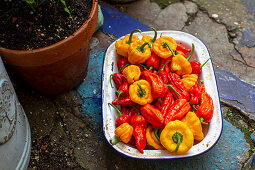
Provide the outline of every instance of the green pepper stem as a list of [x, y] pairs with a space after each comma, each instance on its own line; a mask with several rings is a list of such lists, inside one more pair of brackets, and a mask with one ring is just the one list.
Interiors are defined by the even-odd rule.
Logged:
[[171, 52], [174, 58], [175, 56], [175, 54], [170, 46], [167, 42], [163, 42], [162, 45], [164, 48], [168, 47]]
[[162, 67], [159, 71], [158, 69], [157, 75], [160, 74], [158, 73], [164, 69], [164, 67], [172, 60], [168, 60]]
[[157, 38], [157, 30], [155, 28], [151, 27], [150, 29], [154, 31], [155, 35], [154, 33], [154, 38], [149, 40], [151, 41], [149, 42], [154, 43]]
[[146, 91], [143, 89], [142, 88], [140, 84], [141, 83], [137, 83], [138, 87], [139, 87], [138, 94], [140, 97], [144, 97], [146, 95]]
[[203, 83], [204, 85], [204, 81], [203, 80], [200, 81], [202, 85]]
[[158, 99], [158, 100], [160, 104], [160, 107], [162, 105], [162, 101], [160, 96]]
[[120, 71], [121, 72], [128, 66], [131, 64], [126, 64], [125, 66], [121, 66]]
[[113, 146], [114, 145], [121, 141], [120, 138], [117, 138], [113, 141], [111, 138], [110, 142]]
[[177, 144], [177, 148], [176, 146], [175, 152], [177, 152], [181, 143], [183, 139], [183, 135], [181, 133], [177, 132], [172, 136], [172, 138], [175, 144], [176, 142]]
[[123, 95], [123, 91], [119, 90], [116, 92], [118, 93], [118, 97], [117, 104], [119, 104], [119, 98], [122, 93]]
[[108, 105], [110, 105], [115, 109], [117, 110], [119, 116], [122, 116], [123, 115], [118, 108], [113, 105], [114, 104], [108, 103]]
[[135, 32], [140, 32], [141, 34], [141, 30], [140, 29], [136, 29], [132, 31], [130, 35], [129, 40], [125, 42], [128, 44], [132, 43], [132, 37]]
[[179, 51], [176, 50], [175, 52], [176, 56], [178, 54], [180, 54]]
[[195, 110], [197, 110], [194, 104], [193, 103], [192, 108]]
[[192, 56], [194, 52], [195, 47], [193, 43], [192, 44], [192, 50], [190, 54], [187, 58], [188, 62]]
[[154, 68], [155, 67], [151, 66], [150, 65], [149, 70], [153, 70]]
[[205, 120], [204, 117], [200, 117], [200, 120], [201, 124], [208, 125], [208, 123], [203, 121]]
[[137, 111], [137, 115], [141, 115], [140, 114], [139, 110], [134, 106], [132, 104], [131, 107], [132, 107]]
[[211, 57], [209, 58], [201, 65], [200, 64], [200, 68], [201, 68], [209, 61]]
[[139, 65], [143, 67], [144, 70], [148, 70], [148, 67], [143, 64], [140, 63]]
[[172, 85], [166, 85], [166, 86], [171, 88], [174, 92], [180, 96], [181, 96]]
[[154, 134], [155, 136], [158, 140], [159, 142], [160, 140], [160, 138], [158, 132], [159, 129], [155, 128], [154, 130]]
[[112, 84], [112, 77], [115, 75], [113, 74], [110, 75], [110, 80], [111, 88], [114, 88]]
[[137, 50], [143, 53], [145, 52], [145, 48], [144, 48], [147, 44], [149, 47], [150, 48], [151, 48], [151, 44], [149, 42], [145, 42], [142, 46], [137, 46]]

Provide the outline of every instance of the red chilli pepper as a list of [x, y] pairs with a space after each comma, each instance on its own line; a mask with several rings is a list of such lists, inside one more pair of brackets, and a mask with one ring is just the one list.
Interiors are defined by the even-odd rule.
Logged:
[[121, 57], [117, 62], [117, 66], [120, 73], [121, 73], [125, 66], [127, 66], [129, 63], [127, 58]]
[[130, 123], [133, 128], [134, 128], [133, 131], [133, 135], [135, 138], [135, 144], [138, 150], [142, 153], [143, 153], [143, 151], [146, 145], [146, 137], [145, 133], [146, 134], [147, 123], [145, 119], [142, 115], [136, 115], [132, 117], [131, 118]]
[[165, 117], [166, 113], [167, 115], [168, 110], [172, 105], [174, 103], [174, 99], [172, 94], [169, 90], [165, 98], [163, 99], [162, 106], [161, 110], [160, 110], [163, 116]]
[[168, 75], [169, 85], [166, 86], [171, 87], [170, 90], [176, 99], [184, 98], [185, 99], [189, 102], [190, 96], [189, 92], [185, 89], [183, 82], [181, 80], [180, 76], [174, 73], [170, 73], [172, 72], [168, 73]]
[[129, 85], [126, 80], [119, 88], [118, 92], [117, 90], [118, 101], [119, 100], [120, 95], [125, 96], [129, 95]]
[[166, 125], [171, 121], [177, 120], [181, 120], [186, 114], [187, 113], [189, 112], [191, 108], [190, 104], [185, 100], [187, 99], [177, 99], [177, 101], [176, 99], [171, 107], [170, 107], [168, 112], [165, 117], [164, 121], [164, 125]]
[[167, 87], [166, 86], [160, 78], [159, 76], [153, 73], [146, 71], [144, 71], [144, 75], [145, 75], [147, 81], [151, 84], [152, 94], [152, 95], [155, 99], [166, 96], [167, 91]]
[[142, 115], [143, 115], [148, 122], [155, 128], [162, 129], [160, 128], [164, 128], [163, 127], [164, 118], [161, 112], [156, 108], [152, 105], [151, 104], [147, 104], [143, 106], [142, 106], [140, 110]]
[[130, 116], [127, 114], [122, 114], [120, 110], [112, 104], [110, 103], [107, 104], [110, 105], [115, 109], [117, 110], [115, 111], [117, 111], [119, 116], [116, 120], [115, 123], [116, 127], [117, 127], [124, 123], [129, 123], [130, 119]]
[[152, 53], [150, 58], [146, 61], [146, 64], [148, 68], [153, 67], [154, 70], [157, 70], [159, 66], [159, 64], [160, 58], [154, 53]]
[[168, 73], [165, 71], [161, 71], [159, 72], [159, 76], [165, 85], [166, 84], [168, 83], [168, 78], [167, 77]]
[[189, 91], [190, 93], [190, 97], [191, 95], [190, 100], [190, 104], [193, 105], [198, 105], [201, 97], [201, 93], [200, 88], [198, 84], [198, 82], [196, 82], [195, 85], [192, 86]]
[[161, 58], [160, 61], [160, 67], [159, 65], [160, 70], [158, 71], [163, 71], [163, 70], [167, 72], [168, 74], [170, 71], [170, 65], [172, 58], [172, 56], [166, 59]]
[[213, 116], [213, 112], [214, 108], [213, 101], [211, 97], [208, 93], [204, 92], [203, 94], [202, 92], [201, 99], [201, 103], [199, 107], [196, 112], [196, 115], [199, 117], [202, 124], [208, 124], [208, 122], [210, 122]]
[[191, 52], [191, 49], [188, 49], [184, 47], [180, 44], [177, 44], [177, 46], [176, 50], [178, 51], [182, 51], [184, 53]]
[[210, 58], [206, 60], [204, 64], [203, 62], [202, 66], [201, 63], [198, 61], [194, 61], [190, 62], [192, 69], [192, 74], [200, 74], [202, 71], [203, 66], [208, 62]]
[[129, 95], [125, 97], [120, 97], [118, 101], [118, 97], [112, 101], [112, 104], [115, 105], [119, 104], [121, 106], [126, 106], [135, 105], [135, 104], [131, 99]]
[[113, 88], [111, 80], [111, 77], [113, 79], [117, 89], [119, 89], [120, 86], [126, 81], [128, 81], [126, 79], [122, 74], [118, 73], [115, 73], [110, 76], [110, 81], [112, 88]]

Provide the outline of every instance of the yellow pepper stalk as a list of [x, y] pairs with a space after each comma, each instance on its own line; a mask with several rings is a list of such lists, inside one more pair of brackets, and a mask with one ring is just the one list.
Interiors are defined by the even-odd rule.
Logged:
[[116, 42], [115, 45], [117, 54], [121, 55], [122, 56], [127, 58], [128, 56], [128, 51], [130, 44], [131, 44], [136, 41], [140, 39], [137, 36], [133, 35], [133, 33], [138, 32], [142, 33], [141, 32], [141, 30], [139, 29], [135, 29], [137, 30], [132, 31], [130, 35], [125, 36], [124, 38]]
[[141, 105], [147, 105], [145, 104], [150, 103], [154, 100], [153, 99], [151, 92], [151, 86], [149, 82], [145, 80], [140, 80], [135, 82], [129, 86], [129, 94], [132, 101]]
[[134, 65], [130, 65], [126, 67], [125, 67], [122, 73], [123, 75], [127, 80], [129, 84], [131, 84], [138, 80], [139, 80], [141, 73], [140, 68], [138, 66]]
[[136, 41], [131, 44], [130, 45], [128, 51], [128, 60], [131, 64], [135, 64], [144, 63], [146, 60], [150, 58], [151, 54], [151, 49], [150, 51], [151, 44], [149, 42], [145, 42], [145, 43], [142, 41], [138, 40]]
[[161, 144], [160, 142], [156, 137], [153, 130], [152, 126], [149, 126], [146, 130], [146, 138], [147, 144], [155, 148], [156, 149], [160, 150], [164, 150], [164, 148]]
[[[152, 51], [160, 57], [165, 59], [171, 57], [173, 55], [174, 55], [174, 51], [175, 51], [177, 47], [177, 43], [176, 42], [172, 37], [167, 36], [163, 36], [159, 38], [152, 44]], [[169, 51], [171, 50], [169, 49], [163, 44], [164, 42], [168, 43], [171, 47], [171, 48], [173, 51], [173, 52]]]
[[130, 141], [133, 134], [133, 127], [127, 123], [124, 123], [122, 124], [115, 129], [115, 135], [119, 138], [113, 142], [111, 141], [110, 141], [113, 145], [117, 143], [121, 140], [124, 143], [128, 143]]
[[189, 91], [192, 86], [195, 85], [196, 81], [198, 80], [198, 76], [195, 74], [185, 74], [187, 75], [183, 75], [181, 80], [182, 80], [183, 83], [185, 88]]
[[144, 42], [154, 43], [157, 37], [157, 30], [154, 28], [152, 27], [150, 28], [153, 32], [154, 30], [155, 35], [154, 33], [154, 37], [153, 37], [146, 35], [143, 36], [142, 39]]
[[181, 121], [187, 124], [187, 126], [191, 129], [192, 133], [193, 131], [194, 139], [198, 141], [202, 141], [204, 138], [204, 136], [202, 130], [202, 126], [200, 120], [196, 115], [194, 112], [188, 112], [186, 115]]
[[194, 137], [192, 132], [185, 123], [178, 120], [174, 120], [176, 121], [172, 121], [167, 124], [161, 133], [160, 137], [160, 141], [163, 146], [170, 152], [174, 152], [178, 154], [182, 154], [188, 151], [193, 145], [194, 141]]

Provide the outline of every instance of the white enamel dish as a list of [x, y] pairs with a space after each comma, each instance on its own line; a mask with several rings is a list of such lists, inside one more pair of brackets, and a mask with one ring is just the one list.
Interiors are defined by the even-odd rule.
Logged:
[[[110, 139], [115, 139], [115, 121], [118, 115], [115, 109], [114, 109], [107, 104], [110, 103], [116, 98], [116, 89], [111, 87], [109, 79], [111, 74], [118, 72], [117, 65], [117, 61], [119, 57], [116, 53], [115, 44], [117, 40], [108, 47], [105, 54], [102, 77], [102, 108], [103, 130], [105, 137], [108, 142], [115, 150], [124, 155], [132, 158], [143, 159], [170, 159], [187, 158], [199, 155], [204, 153], [211, 149], [215, 145], [219, 139], [221, 135], [223, 125], [221, 109], [218, 92], [216, 81], [213, 68], [211, 61], [210, 61], [203, 67], [202, 72], [199, 76], [199, 80], [203, 80], [204, 82], [206, 92], [212, 97], [214, 104], [214, 112], [212, 120], [208, 126], [203, 126], [203, 130], [205, 137], [201, 142], [195, 143], [191, 149], [186, 153], [181, 155], [177, 155], [169, 152], [166, 150], [153, 150], [145, 149], [143, 154], [139, 152], [136, 148], [121, 142], [115, 145], [110, 144]], [[185, 47], [191, 48], [192, 42], [195, 46], [195, 51], [190, 61], [192, 61], [195, 59], [201, 63], [204, 63], [210, 56], [209, 52], [207, 48], [199, 39], [194, 36], [190, 34], [179, 31], [158, 31], [158, 35], [169, 36], [173, 37], [177, 42], [181, 42]], [[144, 32], [141, 34], [135, 34], [141, 39], [143, 34], [144, 35], [154, 36], [154, 32], [150, 31], [148, 32]], [[119, 38], [122, 39], [123, 37]]]

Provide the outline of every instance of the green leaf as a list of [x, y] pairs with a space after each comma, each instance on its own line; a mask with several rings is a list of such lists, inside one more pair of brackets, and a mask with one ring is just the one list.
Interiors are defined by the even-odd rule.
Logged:
[[70, 12], [68, 8], [64, 8], [65, 11], [69, 14], [70, 14]]
[[35, 0], [22, 0], [28, 4], [32, 5], [35, 4]]
[[60, 0], [63, 5], [66, 6], [66, 4], [65, 0]]

